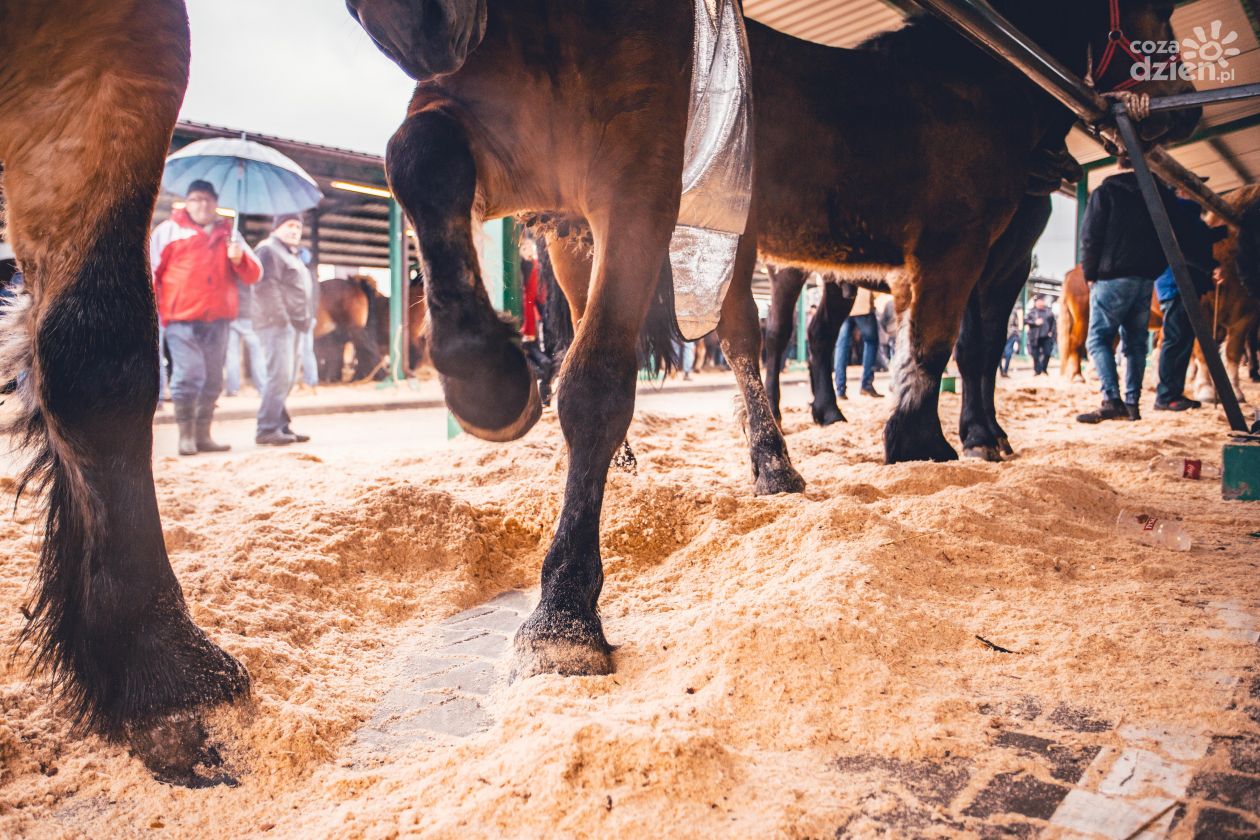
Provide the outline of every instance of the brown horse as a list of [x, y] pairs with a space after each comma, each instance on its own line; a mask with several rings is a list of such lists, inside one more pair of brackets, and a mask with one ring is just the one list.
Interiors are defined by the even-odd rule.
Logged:
[[[607, 468], [633, 414], [636, 342], [652, 304], [678, 216], [687, 114], [693, 10], [681, 2], [607, 4], [584, 0], [450, 0], [410, 3], [399, 0], [346, 0], [352, 13], [382, 50], [419, 81], [405, 121], [390, 143], [386, 164], [393, 190], [416, 226], [429, 292], [431, 353], [452, 411], [467, 431], [493, 441], [524, 435], [540, 415], [539, 398], [515, 332], [495, 314], [482, 285], [472, 235], [472, 221], [534, 211], [589, 226], [592, 245], [553, 246], [551, 258], [579, 326], [562, 371], [559, 417], [571, 458], [558, 530], [542, 567], [542, 600], [515, 637], [515, 672], [607, 673], [613, 665], [596, 607], [603, 579], [599, 550], [599, 520]], [[885, 435], [888, 460], [954, 457], [936, 418], [937, 380], [953, 344], [961, 314], [992, 245], [1011, 220], [1028, 186], [1030, 160], [1054, 132], [1065, 133], [1071, 121], [1050, 98], [940, 25], [921, 20], [866, 50], [835, 50], [797, 40], [750, 23], [756, 125], [753, 209], [717, 329], [744, 396], [756, 490], [760, 493], [802, 490], [758, 375], [759, 326], [750, 286], [756, 247], [784, 262], [891, 272], [902, 315], [897, 408]], [[1083, 70], [1091, 50], [1100, 55], [1111, 31], [1121, 26], [1130, 38], [1170, 40], [1171, 0], [1130, 0], [1114, 26], [1100, 3], [1018, 4], [1001, 3], [1019, 25], [1061, 61]], [[1158, 115], [1143, 127], [1147, 137], [1186, 132], [1197, 119]], [[1147, 86], [1167, 93], [1187, 85]]]
[[60, 697], [77, 724], [128, 744], [159, 776], [196, 785], [210, 781], [194, 773], [195, 763], [213, 760], [195, 710], [244, 695], [250, 687], [246, 671], [193, 624], [166, 554], [152, 475], [152, 420], [158, 396], [157, 324], [146, 242], [164, 162], [187, 81], [190, 37], [181, 0], [0, 0], [0, 145], [9, 233], [29, 294], [6, 314], [0, 382], [19, 377], [21, 405], [12, 429], [34, 454], [20, 487], [44, 492], [47, 508], [37, 585], [24, 635], [37, 646], [37, 661], [51, 669]]
[[[1059, 347], [1061, 362], [1061, 375], [1068, 377], [1074, 382], [1084, 383], [1083, 362], [1087, 355], [1086, 341], [1088, 337], [1090, 310], [1090, 290], [1080, 266], [1076, 266], [1065, 276], [1060, 303], [1059, 332]], [[1157, 295], [1153, 291], [1151, 300], [1148, 327], [1155, 334], [1153, 346], [1159, 346], [1162, 338], [1163, 317]]]
[[[390, 352], [389, 319], [389, 299], [378, 292], [375, 280], [366, 274], [346, 278], [333, 278], [321, 282], [319, 304], [315, 327], [315, 347], [322, 381], [338, 383], [344, 380], [345, 349], [348, 344], [353, 348], [353, 371], [350, 381], [360, 381], [384, 375], [387, 358]], [[409, 306], [407, 326], [409, 354], [407, 369], [423, 365], [426, 356], [423, 335], [423, 324], [426, 314], [422, 282], [413, 282], [409, 287]]]
[[[1245, 395], [1241, 387], [1240, 368], [1247, 353], [1247, 344], [1260, 326], [1260, 184], [1251, 184], [1232, 193], [1225, 198], [1235, 209], [1241, 221], [1241, 228], [1231, 228], [1228, 237], [1215, 244], [1214, 255], [1220, 265], [1217, 285], [1200, 300], [1205, 316], [1213, 326], [1217, 340], [1224, 342], [1223, 360], [1239, 402], [1245, 402]], [[1195, 393], [1197, 399], [1216, 400], [1216, 391], [1209, 377], [1200, 346], [1196, 344], [1194, 352], [1196, 366]], [[1208, 224], [1220, 224], [1219, 220], [1213, 219]]]
[[[753, 61], [757, 173], [747, 255], [736, 274], [751, 272], [752, 243], [768, 261], [832, 271], [861, 283], [880, 276], [892, 287], [899, 315], [898, 355], [893, 364], [895, 407], [885, 429], [885, 457], [889, 462], [958, 457], [941, 432], [937, 410], [939, 380], [978, 282], [993, 259], [991, 275], [1001, 288], [975, 297], [977, 331], [958, 357], [996, 368], [1008, 315], [1021, 282], [1009, 283], [1046, 220], [1048, 202], [1033, 177], [1057, 160], [1072, 119], [1064, 109], [1020, 76], [932, 18], [913, 18], [903, 29], [880, 36], [855, 50], [834, 49], [800, 41], [751, 22], [748, 35]], [[1085, 0], [1051, 4], [1007, 1], [995, 4], [1013, 23], [1067, 67], [1085, 72], [1091, 55], [1102, 55], [1113, 30], [1133, 38], [1171, 40], [1172, 0], [1133, 0], [1119, 4], [1120, 20], [1110, 21], [1107, 4]], [[1198, 111], [1156, 115], [1141, 126], [1147, 139], [1186, 136], [1197, 122]], [[988, 452], [1000, 443], [987, 422], [964, 434], [965, 446]], [[1171, 93], [1191, 88], [1184, 82], [1140, 84], [1142, 92]], [[1102, 90], [1121, 81], [1109, 75], [1098, 82]], [[1009, 228], [1019, 247], [999, 241]]]

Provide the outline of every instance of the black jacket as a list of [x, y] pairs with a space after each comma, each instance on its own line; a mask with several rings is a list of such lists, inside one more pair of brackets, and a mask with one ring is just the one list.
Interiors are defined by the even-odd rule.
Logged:
[[260, 243], [255, 252], [262, 267], [261, 277], [253, 289], [250, 317], [254, 330], [289, 325], [303, 333], [309, 326], [312, 318], [310, 308], [311, 296], [309, 271], [299, 258], [281, 242], [272, 236]]
[[1170, 218], [1199, 296], [1205, 294], [1213, 289], [1213, 272], [1219, 264], [1214, 257], [1214, 245], [1229, 234], [1226, 227], [1210, 227], [1203, 221], [1201, 208], [1194, 201], [1178, 199], [1175, 203]]
[[1025, 317], [1028, 341], [1032, 343], [1041, 339], [1056, 336], [1056, 318], [1052, 309], [1048, 306], [1043, 309], [1039, 309], [1034, 305], [1028, 311]]
[[[1140, 277], [1153, 280], [1163, 272], [1167, 263], [1150, 217], [1142, 198], [1133, 172], [1123, 172], [1108, 178], [1090, 195], [1081, 231], [1082, 267], [1087, 281], [1105, 280], [1123, 277]], [[1169, 188], [1159, 185], [1165, 205], [1173, 216], [1174, 196]]]

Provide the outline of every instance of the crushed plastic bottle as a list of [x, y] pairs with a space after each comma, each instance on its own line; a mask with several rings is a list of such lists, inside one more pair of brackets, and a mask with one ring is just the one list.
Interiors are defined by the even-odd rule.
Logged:
[[1189, 551], [1191, 547], [1191, 539], [1176, 521], [1154, 516], [1145, 512], [1133, 509], [1122, 509], [1116, 520], [1116, 532], [1149, 545], [1159, 546], [1177, 551]]
[[1214, 463], [1188, 458], [1157, 456], [1149, 464], [1150, 471], [1193, 480], [1207, 479], [1211, 480], [1220, 479], [1222, 474], [1221, 467]]

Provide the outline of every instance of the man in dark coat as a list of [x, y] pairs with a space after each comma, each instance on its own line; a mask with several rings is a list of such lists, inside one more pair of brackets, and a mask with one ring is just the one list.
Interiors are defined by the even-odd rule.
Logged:
[[1056, 318], [1045, 297], [1039, 294], [1025, 317], [1028, 347], [1034, 364], [1034, 375], [1048, 375], [1048, 367], [1054, 344], [1056, 333]]
[[292, 432], [285, 401], [293, 383], [297, 337], [309, 330], [311, 318], [311, 280], [308, 268], [299, 256], [303, 227], [301, 217], [295, 213], [275, 217], [271, 235], [258, 246], [257, 253], [262, 266], [262, 275], [252, 294], [251, 322], [262, 346], [265, 365], [265, 383], [257, 418], [256, 443], [260, 445], [286, 445], [310, 439]]

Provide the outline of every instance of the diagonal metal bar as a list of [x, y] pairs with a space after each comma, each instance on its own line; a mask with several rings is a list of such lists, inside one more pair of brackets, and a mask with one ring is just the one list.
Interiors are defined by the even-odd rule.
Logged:
[[1211, 90], [1157, 97], [1150, 97], [1150, 108], [1152, 112], [1199, 106], [1218, 103], [1236, 101], [1251, 98], [1260, 97], [1260, 83], [1250, 83]]
[[[1181, 250], [1154, 181], [1152, 171], [1172, 186], [1180, 187], [1203, 206], [1237, 228], [1238, 216], [1216, 193], [1157, 146], [1144, 152], [1137, 130], [1122, 104], [1112, 105], [1022, 33], [985, 0], [917, 0], [922, 5], [988, 51], [1015, 67], [1071, 110], [1091, 128], [1096, 139], [1128, 150], [1146, 203], [1183, 300], [1231, 428], [1245, 432], [1247, 427], [1222, 363], [1214, 335], [1207, 326]], [[1110, 121], [1120, 133], [1107, 126]]]
[[1122, 106], [1114, 114], [1117, 129], [1132, 162], [1137, 181], [1167, 261], [1173, 272], [1176, 283], [1195, 335], [1203, 351], [1211, 377], [1231, 428], [1235, 431], [1246, 432], [1248, 427], [1218, 352], [1214, 333], [1207, 323], [1198, 304], [1199, 298], [1164, 204], [1151, 171], [1142, 154], [1142, 146], [1135, 125]]

